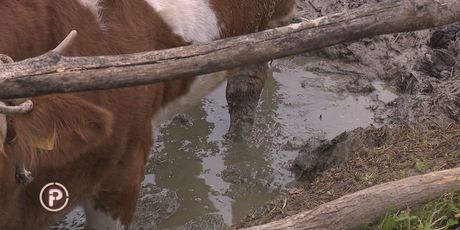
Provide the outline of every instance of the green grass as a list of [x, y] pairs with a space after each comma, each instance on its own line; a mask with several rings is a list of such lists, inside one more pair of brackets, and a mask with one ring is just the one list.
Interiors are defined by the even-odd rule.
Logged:
[[388, 230], [392, 229], [403, 230], [447, 230], [460, 228], [460, 191], [458, 192], [452, 193], [445, 195], [436, 201], [428, 203], [420, 210], [414, 210], [410, 208], [396, 212], [389, 213], [378, 222], [375, 224], [363, 227], [364, 230]]
[[430, 167], [428, 163], [426, 162], [420, 161], [416, 161], [415, 166], [415, 167], [420, 173], [424, 173], [428, 172], [428, 171]]

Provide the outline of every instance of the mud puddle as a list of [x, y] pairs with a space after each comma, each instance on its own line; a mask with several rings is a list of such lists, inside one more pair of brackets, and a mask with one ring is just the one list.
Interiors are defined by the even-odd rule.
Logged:
[[[277, 198], [295, 188], [295, 176], [290, 170], [290, 164], [310, 137], [323, 137], [330, 139], [345, 131], [376, 124], [372, 110], [380, 104], [393, 100], [397, 96], [381, 82], [373, 82], [374, 92], [366, 95], [352, 94], [343, 90], [343, 86], [350, 81], [349, 77], [342, 75], [319, 75], [305, 70], [301, 67], [304, 60], [295, 57], [272, 62], [273, 72], [266, 83], [257, 112], [253, 135], [245, 144], [230, 143], [224, 139], [229, 125], [229, 118], [225, 97], [225, 84], [220, 87], [199, 105], [163, 124], [156, 129], [156, 140], [143, 184], [135, 219], [132, 229], [216, 229], [225, 224], [230, 225], [238, 221], [245, 216], [253, 209]], [[53, 229], [82, 229], [84, 221], [84, 212], [79, 207]]]
[[177, 196], [173, 197], [160, 196], [157, 198], [176, 205], [165, 205], [169, 210], [154, 220], [143, 218], [147, 209], [142, 198], [139, 204], [142, 208], [138, 211], [136, 225], [151, 228], [152, 221], [157, 222], [155, 227], [163, 229], [182, 225], [191, 220], [210, 214], [216, 214], [213, 219], [229, 225], [244, 217], [252, 209], [289, 192], [294, 187], [295, 177], [289, 169], [291, 162], [296, 156], [309, 137], [320, 136], [330, 139], [344, 131], [372, 124], [376, 125], [371, 107], [393, 100], [396, 96], [380, 82], [372, 82], [377, 91], [367, 95], [353, 95], [341, 90], [343, 84], [351, 79], [341, 76], [322, 76], [303, 70], [293, 60], [285, 59], [272, 63], [273, 74], [268, 80], [261, 97], [253, 134], [246, 144], [238, 144], [230, 143], [224, 139], [229, 125], [229, 117], [226, 106], [225, 96], [225, 85], [221, 86], [198, 106], [166, 123], [157, 129], [157, 137], [144, 186], [157, 186], [161, 192], [169, 191]]

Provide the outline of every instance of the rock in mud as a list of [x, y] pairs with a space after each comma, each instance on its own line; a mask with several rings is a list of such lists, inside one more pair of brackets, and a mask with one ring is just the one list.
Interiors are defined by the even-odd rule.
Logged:
[[428, 44], [431, 48], [442, 48], [446, 49], [448, 48], [450, 43], [460, 38], [460, 23], [456, 23], [449, 25], [433, 32], [433, 33]]
[[298, 157], [294, 160], [293, 169], [299, 180], [312, 180], [322, 172], [331, 167], [345, 160], [351, 155], [365, 149], [369, 149], [382, 146], [389, 141], [391, 136], [389, 128], [377, 128], [372, 125], [366, 128], [358, 128], [349, 132], [344, 132], [331, 140], [312, 138], [308, 142], [300, 152]]

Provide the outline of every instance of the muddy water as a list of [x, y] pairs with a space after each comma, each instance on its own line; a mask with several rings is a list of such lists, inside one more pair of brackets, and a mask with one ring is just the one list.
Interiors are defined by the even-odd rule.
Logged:
[[[229, 225], [246, 215], [253, 209], [290, 191], [295, 183], [294, 175], [289, 171], [290, 161], [294, 159], [308, 138], [315, 136], [322, 136], [330, 139], [344, 131], [375, 124], [373, 114], [370, 109], [377, 104], [387, 103], [397, 97], [380, 82], [374, 82], [375, 92], [368, 95], [353, 95], [342, 90], [344, 84], [351, 79], [343, 75], [320, 75], [302, 70], [302, 59], [293, 58], [272, 62], [273, 72], [266, 83], [257, 112], [253, 135], [244, 145], [227, 142], [224, 138], [230, 123], [225, 100], [225, 84], [220, 87], [198, 105], [185, 113], [163, 124], [156, 129], [156, 141], [147, 170], [135, 220], [134, 229], [159, 229], [182, 225], [191, 220], [212, 214], [210, 222], [223, 222]], [[80, 229], [84, 222], [84, 214], [80, 208], [66, 217], [57, 228]], [[215, 228], [207, 223], [198, 228]]]
[[392, 100], [395, 95], [378, 82], [373, 84], [377, 91], [371, 95], [359, 96], [336, 92], [347, 79], [340, 76], [320, 76], [303, 70], [292, 62], [284, 60], [273, 63], [273, 74], [268, 80], [261, 97], [261, 101], [257, 112], [254, 133], [246, 144], [236, 144], [227, 142], [223, 137], [226, 133], [229, 125], [229, 117], [226, 106], [224, 85], [219, 88], [199, 105], [177, 118], [162, 125], [157, 131], [157, 141], [152, 154], [152, 163], [149, 167], [148, 182], [167, 190], [173, 191], [177, 194], [179, 206], [172, 215], [156, 224], [161, 228], [181, 225], [190, 220], [211, 213], [222, 215], [225, 223], [230, 224], [248, 214], [250, 210], [289, 191], [292, 187], [295, 179], [289, 170], [289, 162], [297, 156], [299, 150], [308, 138], [319, 135], [331, 138], [344, 131], [374, 124], [373, 115], [369, 107], [375, 104], [375, 98], [382, 98], [382, 101]]

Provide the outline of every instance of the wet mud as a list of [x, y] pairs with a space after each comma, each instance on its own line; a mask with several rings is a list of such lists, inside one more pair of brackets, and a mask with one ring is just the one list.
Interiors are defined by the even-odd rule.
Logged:
[[[253, 132], [244, 142], [232, 142], [225, 137], [231, 121], [225, 96], [226, 86], [222, 85], [213, 93], [199, 104], [185, 113], [176, 116], [155, 129], [156, 141], [148, 164], [132, 229], [222, 229], [236, 223], [257, 207], [283, 196], [296, 189], [298, 176], [292, 169], [295, 161], [311, 138], [322, 139], [331, 139], [343, 132], [371, 125], [380, 126], [381, 122], [375, 115], [375, 108], [397, 97], [391, 88], [387, 87], [384, 82], [371, 79], [358, 78], [350, 75], [313, 72], [304, 67], [311, 61], [309, 57], [298, 56], [274, 61], [270, 65], [271, 71], [261, 95], [255, 118]], [[60, 228], [72, 226], [80, 230], [84, 223], [84, 212], [78, 208], [59, 224]]]
[[[136, 228], [151, 228], [170, 229], [181, 228], [192, 229], [202, 220], [213, 226], [229, 226], [237, 222], [255, 208], [295, 190], [297, 183], [297, 176], [292, 170], [293, 162], [303, 150], [310, 138], [318, 138], [331, 139], [343, 132], [371, 125], [379, 126], [380, 122], [375, 118], [373, 109], [398, 96], [382, 82], [368, 79], [361, 81], [354, 76], [334, 74], [313, 73], [305, 68], [305, 64], [310, 59], [305, 57], [293, 57], [272, 62], [271, 67], [272, 73], [266, 83], [257, 110], [252, 134], [243, 142], [234, 143], [225, 138], [230, 122], [225, 97], [225, 84], [200, 104], [186, 113], [179, 115], [162, 125], [157, 131], [157, 139], [148, 170], [146, 184], [173, 192], [178, 196], [175, 201], [179, 206], [172, 215], [156, 215], [160, 218], [144, 218], [149, 214], [144, 207], [146, 202], [141, 197], [136, 218]], [[172, 201], [162, 198], [165, 203]]]
[[[353, 43], [342, 44], [306, 54], [270, 62], [271, 73], [261, 94], [254, 121], [253, 132], [244, 142], [236, 143], [225, 138], [231, 120], [225, 98], [226, 85], [222, 86], [196, 106], [156, 128], [156, 139], [147, 170], [132, 229], [228, 229], [233, 223], [235, 227], [249, 226], [267, 222], [307, 209], [341, 195], [340, 187], [330, 187], [334, 182], [346, 189], [342, 192], [349, 192], [380, 182], [400, 177], [398, 173], [392, 174], [372, 163], [376, 158], [365, 155], [380, 149], [391, 151], [387, 146], [401, 146], [393, 151], [404, 149], [404, 143], [394, 142], [414, 135], [407, 130], [423, 133], [427, 130], [433, 130], [431, 138], [438, 140], [436, 129], [455, 130], [452, 125], [460, 119], [458, 55], [460, 25], [453, 25], [445, 28], [367, 38]], [[300, 3], [297, 21], [313, 18], [380, 1], [322, 0], [305, 0]], [[58, 225], [62, 228], [80, 229], [84, 222], [84, 213], [78, 208]], [[357, 165], [362, 164], [358, 171], [360, 180], [351, 182], [343, 178], [351, 175], [353, 162]], [[396, 168], [400, 171], [412, 167], [415, 163], [408, 161]], [[454, 145], [446, 145], [451, 151], [442, 155], [447, 158], [455, 156]], [[430, 164], [439, 168], [455, 165], [455, 161], [445, 165], [437, 161]], [[426, 162], [430, 161], [428, 150], [434, 148], [429, 146], [426, 150]], [[409, 170], [405, 175], [411, 175], [418, 170]], [[423, 126], [424, 128], [408, 128], [413, 126]], [[450, 143], [450, 139], [441, 143]]]
[[[374, 114], [374, 121], [378, 124], [345, 132], [331, 139], [314, 137], [308, 140], [293, 163], [293, 168], [298, 178], [305, 182], [284, 197], [253, 210], [244, 220], [233, 226], [237, 228], [261, 224], [304, 211], [347, 194], [376, 184], [399, 179], [432, 171], [458, 167], [460, 163], [458, 142], [459, 100], [459, 52], [460, 22], [446, 27], [407, 33], [394, 34], [362, 39], [356, 42], [339, 45], [303, 55], [311, 61], [306, 64], [306, 69], [314, 73], [347, 75], [355, 80], [345, 84], [345, 89], [350, 92], [361, 93], [372, 91], [369, 82], [380, 81], [384, 83], [382, 87], [390, 87], [390, 94], [384, 93], [379, 95], [375, 105], [370, 108]], [[358, 7], [362, 4], [380, 2], [372, 1], [328, 0], [324, 1], [308, 0], [301, 3], [299, 18], [306, 19]], [[354, 85], [362, 86], [355, 90]]]

